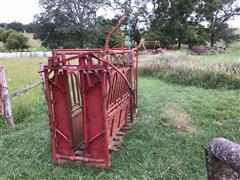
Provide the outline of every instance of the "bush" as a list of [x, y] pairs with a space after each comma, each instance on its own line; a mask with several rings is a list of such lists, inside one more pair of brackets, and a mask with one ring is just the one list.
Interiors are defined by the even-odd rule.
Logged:
[[9, 36], [13, 31], [11, 30], [2, 29], [4, 30], [0, 31], [0, 40], [1, 42], [6, 43], [7, 39]]
[[18, 33], [18, 32], [12, 30], [8, 30], [1, 28], [0, 31], [0, 41], [3, 42], [5, 47], [9, 50], [15, 50], [27, 48], [29, 47], [27, 43], [28, 42], [28, 38], [25, 37], [22, 33]]
[[[96, 46], [100, 48], [104, 46], [105, 45], [105, 41], [108, 34], [113, 28], [113, 26], [109, 26], [105, 25], [107, 26], [100, 26], [98, 32], [98, 38], [96, 42]], [[125, 39], [124, 35], [121, 30], [117, 30], [117, 31], [113, 33], [110, 39], [109, 44], [110, 48], [112, 48], [118, 46], [120, 47], [121, 45], [121, 43], [125, 43]]]
[[1, 37], [2, 35], [1, 34], [4, 33], [2, 32], [6, 30], [4, 28], [0, 28], [0, 42], [1, 40], [2, 42]]
[[7, 41], [6, 45], [7, 49], [11, 50], [11, 49], [15, 50], [13, 49], [19, 49], [18, 46], [19, 48], [20, 44], [18, 40], [13, 38], [8, 38]]
[[22, 34], [16, 32], [12, 32], [7, 39], [6, 43], [6, 47], [10, 50], [14, 50], [28, 48], [29, 46], [27, 44], [28, 39]]
[[145, 37], [145, 41], [160, 41], [161, 34], [158, 32], [150, 31], [145, 35], [144, 39]]

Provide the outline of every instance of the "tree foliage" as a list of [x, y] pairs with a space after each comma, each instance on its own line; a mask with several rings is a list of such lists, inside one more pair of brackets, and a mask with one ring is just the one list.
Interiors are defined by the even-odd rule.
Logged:
[[182, 43], [185, 43], [190, 41], [190, 36], [191, 38], [193, 27], [193, 16], [196, 10], [197, 4], [197, 0], [157, 0], [156, 2], [155, 0], [154, 18], [152, 21], [151, 27], [153, 31], [157, 31], [162, 33], [161, 34], [160, 40], [162, 45], [166, 47], [169, 47], [177, 43], [178, 43], [178, 48], [180, 48]]
[[14, 30], [18, 32], [24, 32], [25, 30], [25, 25], [19, 22], [12, 22], [8, 24], [7, 23], [7, 28], [10, 29]]
[[68, 0], [70, 1], [62, 0], [40, 0], [40, 4], [44, 11], [44, 12], [37, 16], [37, 24], [35, 28], [35, 37], [41, 39], [45, 47], [52, 48], [60, 48], [58, 47], [67, 48], [79, 48], [96, 46], [96, 37], [97, 33], [96, 28], [98, 22], [97, 13], [98, 10], [109, 4], [109, 0]]
[[115, 13], [115, 17], [119, 19], [125, 16], [129, 16], [130, 18], [130, 28], [127, 22], [125, 25], [125, 32], [129, 28], [131, 32], [130, 36], [132, 41], [133, 45], [136, 46], [140, 43], [141, 39], [141, 33], [143, 33], [143, 29], [140, 29], [139, 26], [145, 27], [143, 26], [149, 26], [150, 11], [147, 9], [148, 0], [124, 0], [120, 1], [118, 0], [114, 0], [113, 7]]
[[[161, 46], [170, 47], [178, 43], [178, 48], [180, 48], [182, 43], [187, 44], [205, 44], [208, 40], [212, 46], [219, 40], [226, 40], [231, 37], [232, 40], [237, 38], [229, 28], [227, 23], [230, 19], [236, 15], [239, 15], [240, 10], [239, 5], [236, 0], [170, 0], [152, 0], [153, 8], [153, 14], [151, 22], [151, 32], [154, 32], [160, 36], [157, 38], [161, 40]], [[202, 23], [208, 24], [205, 28]]]
[[[95, 26], [97, 37], [96, 44], [97, 45], [95, 46], [100, 48], [104, 46], [107, 34], [111, 31], [116, 24], [118, 24], [118, 19], [111, 19], [113, 20], [106, 19], [102, 18], [104, 17], [99, 17], [97, 21], [96, 28]], [[125, 42], [125, 38], [124, 34], [121, 30], [117, 30], [112, 36], [109, 43], [110, 47], [118, 46]]]
[[23, 24], [20, 22], [13, 22], [9, 23], [0, 23], [0, 28], [10, 29], [18, 32], [22, 32], [33, 33], [33, 29], [34, 23], [24, 24]]
[[8, 50], [15, 50], [24, 49], [29, 47], [28, 44], [28, 38], [26, 38], [23, 34], [12, 30], [8, 30], [3, 28], [0, 28], [0, 42], [3, 42], [5, 46]]
[[[161, 46], [171, 48], [176, 45], [180, 48], [182, 44], [187, 44], [191, 45], [198, 44], [207, 44], [209, 41], [212, 46], [217, 42], [222, 40], [227, 44], [231, 41], [237, 40], [238, 36], [234, 32], [227, 23], [230, 19], [239, 14], [240, 9], [237, 0], [39, 0], [43, 13], [36, 15], [36, 23], [29, 25], [29, 29], [35, 31], [35, 37], [41, 39], [44, 47], [51, 48], [72, 48], [95, 47], [102, 47], [107, 33], [123, 16], [127, 15], [131, 17], [131, 38], [136, 46], [140, 42], [141, 36], [145, 34], [144, 39], [153, 41], [160, 40]], [[103, 10], [111, 7], [116, 17], [111, 20], [104, 18], [98, 15], [99, 10]], [[123, 33], [119, 31], [114, 35], [110, 43], [112, 47], [123, 39]], [[128, 23], [125, 23], [125, 26], [121, 30], [125, 31], [125, 36], [127, 35]]]
[[[229, 31], [229, 26], [227, 23], [230, 19], [237, 15], [240, 15], [240, 3], [235, 0], [202, 0], [199, 4], [198, 12], [198, 16], [199, 16], [201, 21], [204, 21], [208, 23], [206, 31], [208, 32], [211, 45], [212, 47], [218, 41], [222, 39], [226, 39], [230, 35], [227, 33], [231, 33], [231, 37], [233, 35], [232, 31]], [[223, 36], [225, 35], [226, 37]]]

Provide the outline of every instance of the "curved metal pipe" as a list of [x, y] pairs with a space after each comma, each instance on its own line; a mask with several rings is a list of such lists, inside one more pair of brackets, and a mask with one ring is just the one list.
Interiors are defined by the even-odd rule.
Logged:
[[98, 57], [93, 54], [91, 54], [92, 56], [93, 57], [99, 60], [100, 61], [101, 61], [109, 65], [119, 73], [123, 78], [127, 84], [130, 91], [134, 96], [134, 92], [132, 88], [130, 83], [126, 77], [115, 65], [110, 62], [105, 60]]
[[113, 33], [126, 21], [128, 17], [126, 16], [127, 17], [123, 17], [125, 18], [121, 20], [120, 23], [117, 24], [111, 31], [107, 36], [103, 50], [105, 53], [109, 48], [109, 44], [110, 38]]

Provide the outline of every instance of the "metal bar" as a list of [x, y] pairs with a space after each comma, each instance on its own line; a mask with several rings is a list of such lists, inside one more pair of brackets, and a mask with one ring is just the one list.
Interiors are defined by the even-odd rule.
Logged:
[[97, 138], [105, 132], [106, 131], [102, 131], [98, 133], [93, 137], [87, 141], [89, 143], [96, 139]]
[[73, 99], [73, 105], [75, 105], [77, 101], [76, 100], [76, 91], [75, 93], [76, 88], [75, 90], [76, 85], [76, 81], [74, 81], [73, 77], [73, 73], [70, 73], [71, 82], [71, 86], [72, 90], [71, 88]]
[[30, 85], [21, 89], [14, 92], [10, 94], [10, 98], [12, 98], [20, 95], [27, 92], [28, 91], [44, 83], [43, 82], [42, 80], [38, 82]]
[[134, 94], [134, 90], [133, 92], [131, 85], [126, 77], [116, 66], [109, 62], [104, 60], [104, 59], [96, 57], [96, 56], [92, 54], [93, 57], [100, 60], [101, 61], [109, 65], [119, 73], [124, 79], [128, 86], [131, 93]]
[[125, 18], [120, 21], [120, 23], [115, 26], [107, 36], [103, 50], [105, 52], [107, 52], [109, 48], [109, 44], [110, 38], [113, 33], [126, 21], [128, 17], [126, 16]]

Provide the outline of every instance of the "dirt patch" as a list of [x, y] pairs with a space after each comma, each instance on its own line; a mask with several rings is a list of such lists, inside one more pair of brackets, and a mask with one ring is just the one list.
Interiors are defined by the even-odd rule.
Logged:
[[193, 133], [197, 131], [196, 125], [195, 127], [190, 121], [190, 117], [186, 111], [180, 106], [176, 103], [170, 103], [166, 105], [165, 105], [164, 109], [167, 114], [167, 115], [169, 118], [168, 123], [167, 121], [166, 125], [170, 125], [174, 127], [180, 131], [183, 132], [188, 132]]

